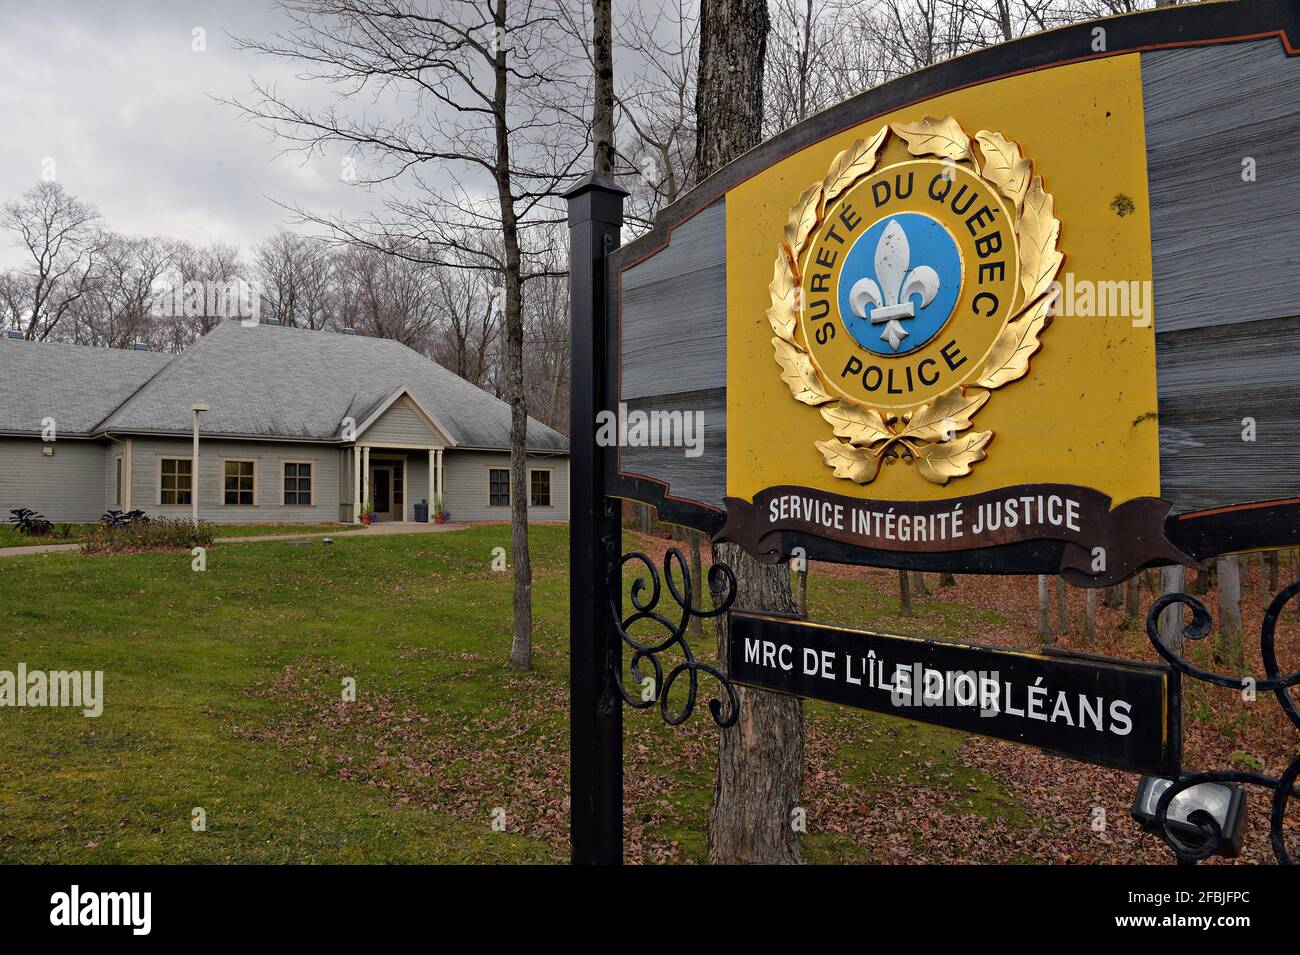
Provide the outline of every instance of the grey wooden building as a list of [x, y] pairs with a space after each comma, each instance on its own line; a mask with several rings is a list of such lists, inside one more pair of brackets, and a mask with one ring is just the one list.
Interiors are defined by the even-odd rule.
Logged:
[[[378, 521], [412, 521], [418, 506], [442, 499], [451, 521], [509, 520], [511, 495], [525, 493], [531, 520], [568, 520], [568, 443], [566, 437], [530, 418], [528, 488], [511, 488], [509, 465], [510, 408], [505, 403], [394, 340], [226, 320], [179, 355], [0, 338], [0, 511], [28, 506], [55, 522], [94, 522], [108, 509], [141, 510], [153, 516], [189, 517], [196, 494], [201, 519], [215, 523], [293, 523], [356, 522], [368, 500]], [[199, 435], [197, 468], [192, 451], [196, 404]]]

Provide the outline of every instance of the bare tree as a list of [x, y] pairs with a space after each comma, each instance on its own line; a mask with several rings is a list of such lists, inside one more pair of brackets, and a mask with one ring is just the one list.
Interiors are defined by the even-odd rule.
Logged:
[[[798, 863], [801, 859], [800, 845], [791, 819], [802, 789], [804, 746], [802, 703], [798, 698], [738, 687], [741, 710], [738, 725], [720, 734], [717, 776], [709, 822], [709, 860], [716, 862]], [[696, 104], [696, 162], [701, 179], [758, 143], [762, 133], [763, 68], [769, 22], [765, 0], [702, 0], [700, 18], [700, 46]], [[717, 544], [714, 559], [731, 565], [738, 581], [737, 607], [788, 613], [796, 612], [787, 565], [765, 566], [733, 544]], [[724, 673], [728, 667], [728, 639], [725, 620], [719, 620], [719, 660]]]
[[431, 268], [400, 254], [388, 254], [365, 245], [354, 245], [345, 249], [337, 256], [334, 264], [338, 314], [347, 318], [346, 326], [372, 337], [392, 339], [420, 351], [427, 351], [439, 316], [438, 287], [431, 275]]
[[25, 260], [8, 284], [6, 293], [22, 304], [7, 309], [27, 324], [23, 333], [28, 340], [44, 340], [50, 337], [71, 308], [89, 291], [98, 257], [106, 240], [98, 225], [100, 217], [95, 207], [70, 195], [59, 182], [40, 181], [17, 200], [6, 203], [0, 215], [0, 226], [13, 233], [16, 244], [25, 251]]
[[[355, 223], [297, 208], [301, 219], [329, 226], [337, 236], [425, 264], [467, 267], [494, 273], [503, 289], [504, 385], [511, 412], [511, 507], [514, 622], [509, 664], [528, 669], [532, 651], [532, 576], [527, 523], [527, 397], [524, 385], [523, 285], [529, 277], [523, 234], [531, 225], [560, 218], [557, 197], [582, 160], [588, 139], [586, 119], [574, 93], [590, 88], [574, 76], [574, 62], [555, 5], [544, 0], [447, 0], [432, 4], [403, 0], [284, 0], [280, 5], [293, 26], [269, 40], [243, 40], [243, 46], [296, 65], [301, 75], [334, 89], [338, 99], [327, 108], [311, 109], [296, 105], [265, 84], [256, 85], [253, 103], [235, 104], [294, 148], [314, 155], [341, 148], [358, 160], [356, 184], [406, 190], [387, 199], [386, 214]], [[466, 247], [460, 240], [466, 227], [477, 227], [486, 240]], [[388, 110], [358, 107], [371, 97], [383, 98]]]
[[128, 237], [106, 233], [85, 292], [71, 307], [62, 329], [64, 336], [79, 344], [123, 348], [137, 341], [148, 341], [155, 338], [155, 305], [158, 301], [163, 280], [173, 265], [175, 244], [156, 237]]
[[325, 328], [329, 322], [334, 291], [334, 258], [329, 247], [319, 239], [308, 238], [282, 228], [255, 249], [255, 273], [260, 301], [264, 316], [278, 321], [284, 325], [317, 330]]
[[495, 353], [500, 324], [500, 306], [495, 297], [490, 276], [478, 271], [436, 266], [428, 274], [438, 313], [438, 329], [431, 342], [430, 357], [462, 378], [480, 387], [487, 386], [490, 366], [500, 357]]
[[1239, 558], [1235, 555], [1217, 558], [1218, 598], [1218, 631], [1214, 647], [1214, 656], [1216, 663], [1242, 665], [1244, 660], [1243, 650], [1241, 605], [1242, 585]]
[[1055, 580], [1057, 607], [1057, 613], [1058, 633], [1063, 636], [1068, 633], [1070, 627], [1069, 618], [1068, 586], [1064, 578], [1057, 576]]
[[1086, 648], [1092, 646], [1096, 637], [1096, 607], [1097, 589], [1089, 587], [1085, 591], [1085, 603], [1082, 633], [1082, 645]]
[[[1163, 611], [1158, 622], [1158, 634], [1163, 644], [1175, 654], [1180, 656], [1184, 653], [1185, 641], [1183, 635], [1183, 611], [1180, 605], [1175, 605]], [[1162, 595], [1181, 593], [1184, 587], [1185, 567], [1176, 564], [1163, 567], [1161, 571], [1161, 589]]]
[[632, 65], [619, 75], [615, 98], [618, 118], [627, 124], [630, 135], [619, 148], [621, 182], [631, 193], [626, 205], [625, 219], [631, 228], [647, 228], [659, 210], [674, 201], [695, 183], [695, 106], [699, 21], [691, 0], [663, 0], [657, 8], [644, 4], [629, 4], [616, 26], [616, 43], [624, 62]]
[[1052, 631], [1049, 580], [1048, 575], [1037, 575], [1038, 611], [1038, 633], [1041, 641], [1045, 644], [1055, 643], [1055, 639]]
[[208, 294], [209, 290], [226, 288], [245, 279], [247, 269], [238, 246], [216, 242], [203, 246], [181, 241], [174, 246], [170, 274], [171, 294], [184, 308], [173, 308], [171, 320], [156, 325], [155, 333], [167, 350], [178, 352], [189, 345], [194, 339], [208, 332], [226, 316], [218, 306], [216, 295]]

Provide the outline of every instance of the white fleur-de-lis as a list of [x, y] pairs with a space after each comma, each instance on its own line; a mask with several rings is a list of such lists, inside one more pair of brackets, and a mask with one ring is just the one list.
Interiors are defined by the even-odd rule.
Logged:
[[900, 323], [900, 319], [915, 318], [916, 311], [911, 295], [919, 295], [922, 309], [939, 293], [939, 276], [931, 266], [921, 265], [909, 271], [910, 249], [906, 234], [895, 218], [891, 219], [880, 237], [875, 252], [875, 273], [879, 283], [871, 278], [862, 278], [851, 287], [849, 299], [850, 307], [855, 315], [886, 326], [880, 336], [895, 352], [908, 333]]

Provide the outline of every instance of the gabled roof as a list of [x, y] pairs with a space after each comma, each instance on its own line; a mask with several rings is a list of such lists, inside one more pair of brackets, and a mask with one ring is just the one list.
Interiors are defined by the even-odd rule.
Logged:
[[374, 424], [381, 419], [388, 410], [403, 397], [407, 398], [414, 407], [417, 414], [436, 435], [441, 435], [450, 446], [457, 445], [454, 435], [421, 405], [408, 386], [403, 385], [376, 406], [364, 418], [354, 419], [356, 433], [359, 438]]
[[97, 425], [134, 394], [169, 362], [173, 356], [143, 351], [27, 341], [0, 337], [0, 433], [40, 433], [44, 417], [54, 418], [57, 436], [87, 436], [95, 432]]
[[[210, 406], [201, 419], [202, 433], [212, 436], [341, 442], [344, 419], [350, 417], [359, 428], [404, 390], [459, 448], [505, 449], [510, 445], [510, 406], [396, 341], [278, 326], [248, 325], [226, 320], [175, 358], [136, 351], [120, 354], [154, 359], [153, 375], [113, 392], [122, 396], [94, 425], [96, 432], [189, 434], [192, 426], [191, 406], [199, 402]], [[537, 451], [567, 451], [567, 438], [530, 418], [527, 445]], [[29, 401], [0, 378], [0, 406], [8, 407], [11, 399], [26, 407]], [[28, 350], [53, 349], [106, 353], [110, 350], [41, 344]], [[39, 430], [39, 414], [35, 424], [14, 430]]]

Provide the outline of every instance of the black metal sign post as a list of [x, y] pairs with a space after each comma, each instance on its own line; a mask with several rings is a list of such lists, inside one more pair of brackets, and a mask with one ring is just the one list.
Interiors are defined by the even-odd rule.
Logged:
[[570, 236], [571, 276], [571, 384], [570, 645], [570, 725], [571, 861], [582, 864], [620, 864], [622, 848], [622, 700], [614, 680], [621, 663], [620, 641], [615, 634], [603, 583], [612, 560], [621, 552], [619, 503], [607, 495], [605, 457], [608, 450], [597, 445], [596, 418], [607, 384], [609, 346], [607, 340], [607, 254], [619, 245], [626, 191], [593, 173], [583, 178], [567, 193]]

